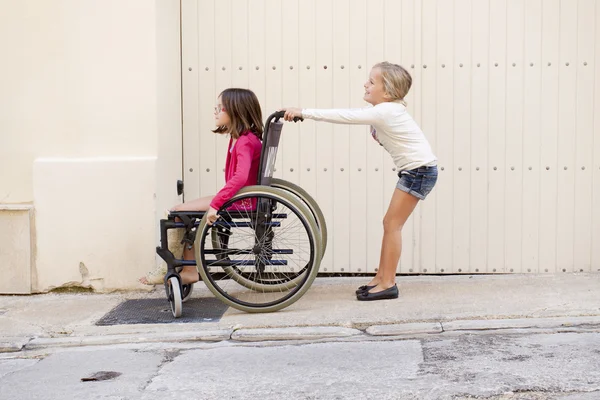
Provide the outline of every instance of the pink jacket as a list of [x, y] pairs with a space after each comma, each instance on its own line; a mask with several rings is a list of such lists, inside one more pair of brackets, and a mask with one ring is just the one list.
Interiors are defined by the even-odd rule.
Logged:
[[[245, 131], [238, 139], [231, 150], [232, 138], [229, 142], [225, 168], [225, 185], [214, 197], [210, 205], [214, 209], [219, 210], [223, 204], [233, 197], [243, 187], [257, 184], [257, 179], [260, 161], [262, 143], [258, 137], [249, 131]], [[246, 209], [253, 208], [253, 204], [236, 204], [229, 208], [237, 209], [241, 208]]]

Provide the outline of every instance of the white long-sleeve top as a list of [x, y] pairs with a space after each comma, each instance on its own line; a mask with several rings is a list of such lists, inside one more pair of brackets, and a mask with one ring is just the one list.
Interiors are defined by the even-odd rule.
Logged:
[[437, 158], [433, 153], [430, 145], [425, 136], [417, 124], [407, 111], [405, 106], [399, 102], [385, 102], [372, 106], [355, 109], [302, 109], [302, 118], [341, 124], [350, 124], [371, 125], [371, 134], [385, 149], [391, 156], [396, 166], [400, 171], [413, 169], [423, 166], [432, 166], [437, 164]]

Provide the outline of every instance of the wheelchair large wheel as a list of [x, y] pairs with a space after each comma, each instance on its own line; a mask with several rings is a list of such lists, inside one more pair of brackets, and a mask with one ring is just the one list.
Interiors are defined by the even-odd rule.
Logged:
[[322, 254], [325, 253], [327, 245], [327, 228], [325, 218], [318, 204], [308, 192], [299, 186], [291, 182], [282, 179], [272, 178], [271, 183], [272, 187], [280, 188], [292, 192], [302, 200], [310, 209], [317, 223], [321, 234], [322, 248]]
[[[305, 190], [293, 183], [282, 179], [272, 178], [271, 183], [272, 187], [283, 189], [294, 194], [307, 205], [316, 221], [321, 237], [321, 259], [327, 246], [327, 225], [325, 218], [321, 209], [313, 197]], [[296, 277], [290, 277], [284, 282], [277, 283], [272, 281], [253, 281], [237, 273], [235, 266], [232, 270], [232, 279], [235, 279], [240, 284], [250, 288], [256, 288], [256, 290], [271, 291], [280, 291], [282, 286], [288, 289], [294, 286], [302, 277], [301, 271], [296, 271]], [[227, 239], [226, 228], [219, 228], [220, 233], [215, 229], [212, 230], [212, 243], [214, 248], [227, 248]], [[248, 277], [257, 279], [260, 277], [254, 276]]]
[[[262, 292], [278, 292], [285, 290], [293, 289], [304, 279], [303, 277], [307, 264], [302, 268], [298, 268], [285, 272], [280, 272], [281, 279], [275, 279], [271, 276], [265, 276], [261, 274], [250, 274], [242, 272], [237, 266], [225, 267], [226, 271], [233, 280], [247, 288]], [[222, 224], [218, 224], [214, 229], [211, 229], [211, 240], [213, 249], [218, 249], [223, 250], [215, 254], [216, 258], [224, 260], [228, 260], [229, 258], [227, 250], [229, 246], [229, 241], [232, 234], [231, 230]], [[296, 200], [296, 204], [301, 207], [304, 213], [313, 216], [313, 220], [318, 226], [318, 222], [314, 218], [314, 214], [308, 206], [308, 204], [289, 190], [284, 190], [292, 197]], [[322, 246], [315, 246], [319, 249], [319, 265], [322, 258], [324, 250], [322, 247], [323, 243], [320, 236], [320, 230], [317, 230], [317, 244]], [[222, 216], [222, 221], [231, 222], [231, 218], [228, 215]], [[298, 201], [303, 202], [302, 206], [297, 203]], [[241, 190], [240, 194], [244, 193], [245, 188]], [[265, 188], [263, 185], [259, 188]]]
[[[245, 274], [235, 266], [226, 267], [227, 271], [231, 278], [241, 285], [260, 292], [278, 292], [295, 288], [303, 278], [305, 268], [296, 269], [292, 271], [288, 271], [281, 279], [275, 279], [258, 274]], [[227, 250], [229, 239], [231, 235], [231, 230], [224, 226], [216, 226], [211, 232], [211, 236], [213, 249]], [[303, 209], [306, 214], [312, 215], [314, 221], [314, 213], [305, 201], [298, 197], [289, 190], [284, 190], [292, 197], [297, 200], [296, 204]], [[319, 264], [323, 256], [322, 241], [320, 237], [320, 230], [317, 230], [317, 236], [318, 244], [322, 245], [317, 247], [320, 253]], [[216, 258], [228, 259], [226, 250], [216, 253]], [[224, 221], [231, 222], [231, 219], [226, 215], [222, 217]], [[248, 189], [242, 189], [239, 194], [243, 193]], [[266, 186], [259, 186], [262, 190]], [[297, 203], [300, 200], [301, 205]], [[318, 222], [316, 221], [318, 227]]]
[[[216, 297], [232, 307], [248, 312], [268, 312], [280, 310], [294, 303], [307, 291], [317, 274], [321, 257], [320, 233], [311, 212], [305, 204], [293, 194], [281, 189], [263, 186], [252, 186], [243, 189], [218, 211], [221, 218], [210, 227], [206, 222], [205, 216], [199, 224], [196, 239], [196, 258], [202, 280]], [[226, 237], [227, 246], [213, 246], [214, 238], [213, 230]]]

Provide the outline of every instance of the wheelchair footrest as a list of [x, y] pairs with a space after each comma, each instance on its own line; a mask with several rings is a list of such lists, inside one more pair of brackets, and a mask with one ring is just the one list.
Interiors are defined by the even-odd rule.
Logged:
[[189, 266], [196, 266], [196, 260], [190, 260], [176, 259], [172, 252], [167, 249], [161, 247], [157, 247], [156, 250], [157, 254], [166, 262], [168, 266], [172, 267]]

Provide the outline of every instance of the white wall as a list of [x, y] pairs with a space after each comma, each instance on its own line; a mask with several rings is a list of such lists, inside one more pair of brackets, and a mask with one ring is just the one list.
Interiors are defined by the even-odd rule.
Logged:
[[[44, 278], [31, 290], [42, 291], [68, 282], [79, 275], [79, 265], [93, 249], [97, 250], [90, 275], [103, 278], [116, 273], [123, 275], [118, 279], [109, 279], [97, 289], [135, 288], [141, 271], [153, 270], [156, 262], [153, 249], [157, 236], [155, 225], [159, 211], [176, 201], [174, 181], [181, 175], [181, 147], [179, 47], [179, 0], [105, 0], [25, 0], [0, 2], [0, 40], [4, 53], [0, 73], [1, 100], [0, 119], [0, 203], [27, 203], [35, 200], [34, 207], [45, 210], [36, 231], [37, 241], [55, 252], [38, 252], [36, 261], [37, 275]], [[106, 235], [104, 242], [91, 235], [66, 236], [55, 226], [64, 218], [64, 229], [84, 220], [91, 231], [97, 222], [104, 226], [114, 216], [114, 236]], [[127, 259], [131, 254], [141, 255], [132, 269], [113, 270], [115, 257]], [[76, 213], [72, 214], [63, 206], [77, 200]], [[125, 210], [131, 210], [137, 222], [129, 221]], [[70, 259], [63, 258], [68, 249]]]
[[[229, 86], [243, 86], [256, 91], [266, 115], [285, 105], [312, 108], [362, 107], [363, 85], [373, 64], [385, 60], [403, 64], [413, 75], [413, 85], [408, 97], [408, 109], [421, 126], [439, 159], [440, 175], [436, 189], [417, 209], [404, 228], [403, 251], [398, 273], [528, 273], [600, 271], [600, 214], [600, 127], [596, 115], [600, 115], [600, 8], [596, 0], [252, 0], [183, 0], [182, 36], [184, 131], [184, 170], [188, 197], [212, 194], [222, 186], [226, 140], [209, 132], [214, 124], [212, 107], [219, 92]], [[320, 269], [329, 272], [374, 272], [378, 264], [382, 232], [382, 219], [398, 179], [389, 155], [371, 139], [367, 128], [308, 122], [285, 125], [275, 175], [297, 183], [318, 199], [328, 223], [329, 245]], [[219, 27], [223, 20], [231, 21], [226, 30]]]

